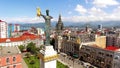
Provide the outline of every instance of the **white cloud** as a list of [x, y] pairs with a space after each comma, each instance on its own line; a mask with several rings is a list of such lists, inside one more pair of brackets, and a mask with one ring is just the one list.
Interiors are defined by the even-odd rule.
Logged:
[[[68, 17], [64, 17], [62, 18], [65, 23], [65, 21], [70, 22], [88, 22], [103, 21], [120, 21], [120, 9], [119, 2], [118, 2], [115, 0], [94, 0], [93, 4], [94, 3], [95, 4], [91, 7], [93, 8], [89, 8], [87, 9], [83, 7], [83, 6], [78, 4], [77, 6], [76, 4], [75, 11], [76, 11], [81, 14], [84, 14], [82, 15], [83, 16], [79, 15]], [[113, 5], [119, 6], [110, 12], [112, 13], [106, 13], [108, 12], [101, 8], [102, 7], [108, 7], [107, 9], [108, 9], [110, 8], [107, 6], [115, 6]]]
[[84, 7], [78, 4], [75, 9], [75, 11], [79, 12], [81, 14], [85, 14], [87, 11]]
[[120, 3], [115, 0], [94, 0], [93, 3], [95, 5], [98, 7], [104, 7], [116, 5], [119, 5]]
[[[114, 13], [110, 14], [102, 15], [104, 14], [98, 15], [93, 14], [86, 16], [76, 16], [66, 17], [62, 17], [62, 21], [65, 22], [89, 22], [102, 21], [120, 21], [120, 15], [117, 15]], [[37, 18], [39, 17], [31, 18], [25, 17], [23, 18], [6, 18], [2, 19], [1, 17], [1, 19], [7, 22], [8, 23], [37, 23], [44, 22], [43, 18]], [[58, 21], [58, 18], [53, 18], [52, 21]]]
[[[84, 13], [82, 16], [78, 15], [80, 16], [76, 16], [68, 17], [64, 18], [64, 21], [75, 22], [84, 22], [99, 21], [120, 21], [120, 7], [119, 5], [116, 9], [115, 8], [113, 12], [109, 13], [108, 13], [104, 10], [101, 8], [94, 5], [95, 6], [91, 6], [93, 7], [88, 9], [83, 8], [83, 6], [79, 5], [77, 5], [75, 9], [77, 11], [80, 13]], [[105, 7], [113, 5], [118, 5], [118, 2], [114, 0], [94, 0], [94, 4], [95, 2], [97, 6], [98, 3], [103, 5], [100, 6], [104, 7], [103, 6]], [[108, 1], [110, 2], [107, 2]]]
[[92, 7], [91, 10], [90, 8], [88, 13], [91, 15], [102, 16], [106, 15], [106, 13], [102, 10], [100, 8]]
[[102, 21], [120, 21], [120, 6], [119, 6], [115, 9], [114, 10], [112, 13], [107, 13], [101, 9], [99, 8], [93, 7], [87, 10], [88, 12], [85, 13], [89, 15], [85, 15], [79, 16], [81, 15], [77, 16], [67, 17], [63, 17], [63, 21], [72, 22], [89, 22]]
[[[73, 16], [69, 17], [71, 16], [67, 17], [63, 17], [62, 15], [62, 21], [65, 22], [87, 22], [102, 21], [120, 21], [120, 6], [119, 6], [113, 10], [114, 11], [110, 13], [106, 13], [105, 11], [98, 7], [93, 6], [92, 8], [86, 9], [80, 5], [77, 5], [75, 9], [77, 11], [79, 12], [77, 13], [85, 13], [81, 16], [79, 15]], [[21, 23], [19, 22], [23, 23], [21, 22], [26, 23], [35, 23], [44, 22], [44, 19], [42, 17], [38, 18], [39, 17], [32, 17], [34, 18], [30, 17], [18, 17], [16, 18], [0, 18], [1, 19], [9, 23], [14, 23], [12, 22], [17, 23]], [[58, 18], [53, 18], [52, 21], [58, 21]], [[73, 12], [69, 11], [68, 14], [71, 14]]]
[[117, 16], [120, 16], [120, 6], [119, 6], [113, 10], [113, 14]]
[[63, 17], [63, 22], [84, 22], [82, 23], [86, 22], [90, 22], [101, 21], [120, 21], [120, 16], [116, 16], [112, 14], [111, 15], [109, 14], [102, 16], [88, 15], [90, 16], [77, 16], [67, 17]]
[[36, 17], [32, 18], [28, 17], [17, 17], [13, 18], [0, 18], [3, 20], [9, 23], [35, 23], [44, 22], [43, 18]]

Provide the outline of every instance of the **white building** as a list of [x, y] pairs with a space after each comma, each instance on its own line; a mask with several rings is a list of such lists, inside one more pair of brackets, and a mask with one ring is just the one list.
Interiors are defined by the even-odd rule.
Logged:
[[44, 40], [40, 37], [42, 36], [37, 36], [32, 34], [24, 33], [22, 36], [14, 38], [0, 38], [0, 46], [14, 46], [25, 45], [25, 47], [28, 43], [32, 42], [36, 44], [36, 47], [39, 47], [44, 44]]
[[39, 35], [43, 35], [44, 34], [44, 30], [41, 28], [37, 28], [38, 34]]
[[1, 20], [0, 21], [0, 38], [7, 38], [8, 34], [7, 30], [8, 32], [8, 26], [6, 22]]
[[20, 25], [19, 24], [15, 24], [14, 27], [14, 31], [16, 32], [20, 31]]

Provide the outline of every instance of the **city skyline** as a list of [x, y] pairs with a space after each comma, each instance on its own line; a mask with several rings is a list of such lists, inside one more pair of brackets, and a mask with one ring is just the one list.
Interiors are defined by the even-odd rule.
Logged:
[[5, 21], [9, 23], [36, 23], [43, 22], [45, 21], [41, 18], [37, 18], [36, 13], [36, 8], [39, 7], [41, 8], [41, 11], [44, 15], [45, 14], [45, 10], [48, 9], [50, 10], [50, 15], [54, 16], [52, 21], [57, 21], [59, 13], [60, 14], [62, 15], [62, 20], [66, 22], [83, 22], [100, 21], [120, 21], [120, 1], [118, 0], [59, 0], [61, 1], [57, 0], [50, 0], [52, 1], [44, 0], [2, 0], [0, 3], [0, 10], [1, 8], [0, 14], [1, 12], [0, 17], [0, 19]]

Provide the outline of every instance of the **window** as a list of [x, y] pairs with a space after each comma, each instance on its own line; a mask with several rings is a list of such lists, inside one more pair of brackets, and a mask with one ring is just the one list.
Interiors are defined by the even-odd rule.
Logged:
[[16, 68], [16, 65], [13, 65], [13, 68]]
[[16, 57], [13, 57], [13, 61], [15, 62], [16, 61]]
[[9, 58], [7, 58], [6, 61], [6, 63], [9, 63]]
[[9, 66], [6, 68], [11, 68]]

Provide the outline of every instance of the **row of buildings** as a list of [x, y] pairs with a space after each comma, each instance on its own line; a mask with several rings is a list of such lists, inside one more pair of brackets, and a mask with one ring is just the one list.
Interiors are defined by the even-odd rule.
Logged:
[[[14, 24], [9, 24], [9, 25], [4, 21], [0, 20], [0, 68], [23, 68], [22, 63], [22, 57], [21, 53], [18, 48], [18, 46], [22, 45], [26, 46], [28, 43], [32, 42], [36, 44], [36, 47], [40, 47], [40, 45], [44, 45], [44, 43], [45, 37], [44, 32], [43, 30], [39, 28], [31, 27], [30, 29], [26, 30], [20, 30], [20, 25], [18, 24], [12, 25]], [[55, 26], [60, 28], [58, 29], [62, 29], [63, 27], [62, 28], [58, 26], [61, 26], [59, 25], [63, 26], [63, 24], [61, 24], [61, 14], [59, 17], [59, 21], [60, 23]]]
[[26, 32], [21, 35], [22, 36], [11, 38], [0, 38], [0, 68], [23, 68], [23, 64], [24, 66], [23, 61], [24, 61], [21, 53], [18, 47], [18, 46], [22, 45], [27, 46], [28, 43], [32, 42], [36, 44], [36, 47], [41, 47], [39, 46], [44, 44], [44, 38], [43, 40], [42, 36], [38, 35], [40, 36]]
[[[120, 59], [120, 51], [119, 44], [115, 41], [117, 40], [118, 40], [118, 37], [116, 37], [116, 40], [115, 40], [112, 38], [111, 37], [113, 36], [102, 36], [98, 34], [91, 34], [83, 33], [85, 34], [77, 35], [64, 35], [60, 38], [62, 38], [62, 40], [59, 39], [57, 43], [58, 44], [61, 44], [58, 46], [56, 46], [56, 50], [58, 50], [59, 48], [60, 52], [66, 53], [66, 54], [71, 56], [75, 58], [79, 58], [81, 60], [89, 63], [98, 67], [99, 68], [120, 68], [120, 64], [119, 66], [120, 62], [119, 63]], [[116, 43], [118, 44], [117, 46]], [[60, 40], [60, 43], [59, 42]], [[113, 44], [115, 45], [112, 45]]]
[[32, 42], [36, 44], [36, 47], [41, 47], [39, 46], [44, 44], [44, 38], [45, 40], [44, 36], [44, 32], [40, 29], [39, 28], [37, 29], [33, 27], [30, 28], [32, 29], [26, 30], [20, 30], [20, 25], [18, 24], [12, 25], [14, 24], [8, 24], [4, 21], [0, 20], [0, 68], [22, 68], [24, 67], [23, 64], [24, 66], [23, 61], [24, 61], [21, 53], [18, 47], [18, 46], [22, 45], [27, 46], [28, 43]]
[[91, 29], [90, 30], [87, 26], [86, 28], [81, 30], [82, 31], [78, 30], [73, 30], [72, 32], [72, 29], [63, 29], [63, 24], [61, 20], [61, 18], [60, 18], [56, 26], [57, 35], [55, 42], [55, 48], [58, 52], [62, 52], [68, 55], [73, 57], [74, 58], [79, 58], [79, 60], [90, 63], [91, 64], [99, 68], [120, 68], [120, 33], [119, 35], [120, 31], [118, 30], [112, 30], [112, 32], [110, 28], [110, 30], [104, 28], [103, 29], [101, 24], [100, 26], [99, 24], [98, 29], [95, 30], [95, 31]]
[[11, 25], [13, 24], [8, 24], [7, 22], [0, 20], [0, 38], [7, 38], [11, 36], [12, 31], [16, 31], [14, 32], [20, 31], [20, 25], [19, 24]]

